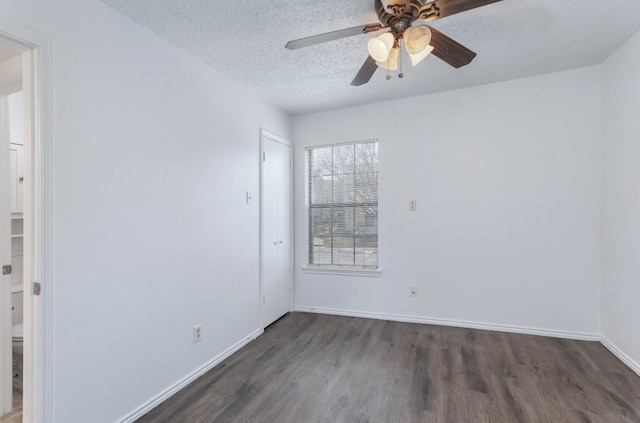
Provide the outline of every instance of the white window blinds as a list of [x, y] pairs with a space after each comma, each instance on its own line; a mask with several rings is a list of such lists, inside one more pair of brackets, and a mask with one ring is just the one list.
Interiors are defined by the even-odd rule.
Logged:
[[378, 141], [366, 141], [349, 144], [307, 148], [308, 166], [309, 264], [316, 266], [331, 266], [365, 268], [378, 268]]

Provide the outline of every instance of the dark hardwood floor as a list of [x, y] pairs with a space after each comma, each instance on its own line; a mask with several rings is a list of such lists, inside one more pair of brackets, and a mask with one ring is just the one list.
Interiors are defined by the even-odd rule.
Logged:
[[399, 422], [492, 422], [640, 422], [640, 378], [598, 343], [466, 329], [301, 313], [291, 313], [267, 329], [264, 334], [139, 420], [138, 423], [199, 422], [314, 422]]
[[22, 423], [23, 419], [23, 412], [22, 408], [23, 402], [23, 393], [22, 389], [17, 389], [14, 385], [13, 390], [13, 407], [12, 411], [5, 415], [0, 418], [0, 423]]

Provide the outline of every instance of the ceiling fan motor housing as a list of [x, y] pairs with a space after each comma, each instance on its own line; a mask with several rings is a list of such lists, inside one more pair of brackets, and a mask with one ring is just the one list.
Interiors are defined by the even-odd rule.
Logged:
[[398, 37], [401, 37], [405, 30], [410, 27], [415, 20], [420, 19], [429, 21], [439, 18], [439, 9], [437, 5], [437, 1], [409, 0], [375, 0], [375, 9], [379, 19], [382, 24], [389, 27], [392, 33]]
[[383, 5], [382, 0], [375, 0], [375, 8], [379, 19], [382, 24], [389, 27], [394, 34], [402, 34], [406, 28], [408, 28], [414, 20], [418, 18], [420, 8], [424, 3], [420, 0], [386, 0]]

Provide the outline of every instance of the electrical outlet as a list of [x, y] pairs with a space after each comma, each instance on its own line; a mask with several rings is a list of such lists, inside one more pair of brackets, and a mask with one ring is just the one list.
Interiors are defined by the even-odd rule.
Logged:
[[410, 296], [413, 297], [418, 297], [418, 286], [411, 286], [409, 287], [410, 291]]
[[193, 327], [193, 342], [195, 343], [199, 342], [202, 338], [202, 325], [198, 325]]
[[410, 200], [409, 203], [409, 211], [416, 211], [417, 207], [417, 203], [416, 200]]

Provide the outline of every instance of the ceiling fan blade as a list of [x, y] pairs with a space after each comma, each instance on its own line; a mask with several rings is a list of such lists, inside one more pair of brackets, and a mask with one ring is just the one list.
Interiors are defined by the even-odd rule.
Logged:
[[351, 36], [358, 35], [380, 30], [385, 27], [379, 23], [374, 24], [364, 25], [346, 29], [331, 32], [314, 36], [304, 38], [288, 42], [285, 46], [287, 49], [292, 50], [301, 48], [338, 39], [345, 38]]
[[370, 56], [368, 56], [365, 62], [351, 83], [352, 86], [359, 86], [368, 83], [375, 72], [379, 68], [375, 60]]
[[468, 64], [476, 57], [476, 53], [435, 29], [430, 27], [432, 37], [430, 43], [434, 48], [432, 54], [454, 67], [459, 68]]
[[435, 0], [434, 2], [428, 3], [420, 9], [421, 15], [426, 14], [428, 16], [427, 20], [431, 21], [456, 14], [501, 1], [502, 0]]

